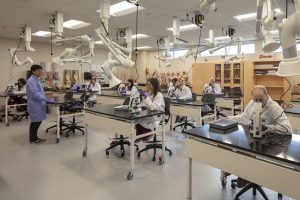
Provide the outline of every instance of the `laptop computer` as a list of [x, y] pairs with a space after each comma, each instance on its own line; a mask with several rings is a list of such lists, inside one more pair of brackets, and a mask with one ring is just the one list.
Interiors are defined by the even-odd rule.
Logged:
[[228, 119], [221, 119], [214, 121], [210, 123], [209, 124], [210, 128], [216, 129], [219, 130], [224, 131], [234, 128], [238, 126], [238, 122]]

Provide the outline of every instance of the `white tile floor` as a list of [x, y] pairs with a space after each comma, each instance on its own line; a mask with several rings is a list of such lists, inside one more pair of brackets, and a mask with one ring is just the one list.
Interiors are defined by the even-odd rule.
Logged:
[[[126, 179], [129, 165], [128, 148], [126, 148], [125, 158], [121, 158], [118, 150], [111, 152], [108, 158], [105, 154], [105, 149], [110, 143], [109, 137], [114, 133], [108, 133], [104, 130], [90, 127], [89, 150], [86, 158], [81, 157], [85, 138], [80, 134], [72, 135], [68, 138], [62, 138], [60, 144], [55, 144], [55, 135], [53, 130], [46, 134], [44, 129], [53, 124], [45, 120], [39, 130], [39, 136], [48, 140], [41, 144], [28, 144], [28, 133], [29, 121], [23, 120], [19, 122], [11, 121], [10, 126], [6, 127], [4, 123], [0, 123], [0, 200], [98, 200], [140, 200], [144, 199], [155, 200], [163, 200], [167, 199], [178, 200], [186, 199], [186, 172], [187, 162], [185, 156], [185, 137], [179, 133], [170, 133], [168, 139], [168, 146], [174, 152], [172, 157], [167, 157], [165, 164], [161, 166], [156, 162], [151, 161], [152, 151], [142, 155], [140, 160], [136, 160], [136, 171], [134, 180], [130, 181]], [[231, 191], [230, 183], [224, 190], [221, 186], [219, 170], [194, 161], [193, 170], [193, 200], [232, 200], [237, 191]], [[259, 194], [256, 198], [252, 198], [252, 192], [248, 192], [241, 199], [263, 199]], [[277, 199], [277, 193], [266, 189], [268, 196], [272, 199]], [[140, 148], [144, 146], [141, 142]]]

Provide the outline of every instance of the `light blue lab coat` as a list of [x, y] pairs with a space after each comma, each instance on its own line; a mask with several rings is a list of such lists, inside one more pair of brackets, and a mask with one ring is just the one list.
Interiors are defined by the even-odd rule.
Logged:
[[27, 98], [28, 108], [28, 112], [30, 116], [32, 122], [39, 122], [45, 119], [46, 119], [46, 97], [41, 82], [39, 78], [33, 75], [27, 80], [26, 86]]

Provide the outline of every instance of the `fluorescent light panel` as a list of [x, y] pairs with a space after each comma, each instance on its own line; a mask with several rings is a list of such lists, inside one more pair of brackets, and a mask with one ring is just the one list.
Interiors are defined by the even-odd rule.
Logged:
[[138, 50], [143, 49], [151, 49], [153, 47], [147, 46], [140, 46], [142, 47], [137, 47]]
[[[33, 36], [44, 37], [50, 37], [51, 36], [51, 32], [45, 31], [38, 31], [32, 34]], [[54, 33], [53, 34], [54, 36]]]
[[93, 42], [96, 44], [103, 44], [103, 41], [100, 40], [98, 41]]
[[90, 25], [92, 24], [76, 20], [70, 20], [68, 21], [67, 21], [63, 23], [63, 27], [73, 29], [77, 29], [85, 27]]
[[[249, 13], [236, 16], [232, 17], [235, 19], [242, 22], [243, 21], [250, 21], [256, 19], [256, 17], [257, 13], [255, 12], [251, 13]], [[281, 10], [278, 8], [276, 8], [275, 11], [276, 11], [276, 15], [281, 15], [283, 14]]]
[[151, 37], [149, 35], [143, 34], [138, 34], [136, 35], [132, 35], [132, 38], [135, 39], [137, 38], [138, 39]]
[[250, 21], [256, 19], [256, 12], [252, 13], [249, 13], [241, 15], [235, 16], [233, 18], [239, 21]]
[[228, 36], [222, 36], [220, 37], [216, 37], [213, 39], [218, 40], [227, 40], [231, 38]]
[[[184, 25], [180, 26], [180, 30], [182, 31], [186, 31], [198, 29], [199, 27], [197, 25], [193, 24], [187, 24], [189, 25]], [[173, 28], [167, 28], [167, 30], [172, 31], [173, 31]]]
[[[136, 12], [136, 7], [135, 5], [130, 3], [126, 1], [123, 1], [116, 4], [110, 6], [110, 15], [115, 16], [117, 17], [127, 15]], [[145, 9], [144, 7], [140, 6], [138, 8], [139, 11]], [[100, 10], [97, 10], [97, 12], [100, 12]]]

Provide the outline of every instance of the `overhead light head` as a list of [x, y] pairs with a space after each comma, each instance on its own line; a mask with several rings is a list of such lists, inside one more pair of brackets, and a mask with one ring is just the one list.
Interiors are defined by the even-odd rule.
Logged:
[[278, 70], [276, 74], [279, 76], [296, 76], [300, 75], [300, 61], [299, 57], [294, 57], [296, 58], [284, 59], [280, 62]]

